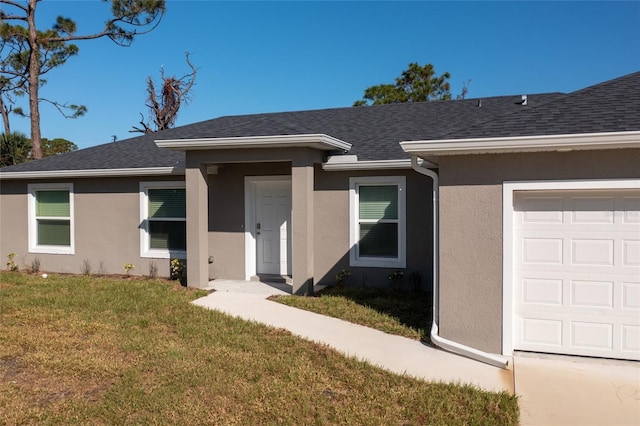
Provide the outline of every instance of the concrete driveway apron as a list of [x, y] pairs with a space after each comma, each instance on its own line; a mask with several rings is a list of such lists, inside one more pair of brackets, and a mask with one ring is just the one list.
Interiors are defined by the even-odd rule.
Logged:
[[515, 391], [519, 398], [522, 425], [640, 425], [640, 363], [633, 361], [619, 361], [577, 357], [521, 354], [514, 357]]

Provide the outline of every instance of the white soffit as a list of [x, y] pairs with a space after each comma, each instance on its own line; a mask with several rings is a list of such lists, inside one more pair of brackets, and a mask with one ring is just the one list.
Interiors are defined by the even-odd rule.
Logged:
[[[381, 170], [404, 169], [411, 169], [411, 159], [387, 160], [365, 160], [359, 161], [355, 155], [336, 155], [328, 157], [327, 162], [322, 164], [323, 171], [339, 171], [362, 170]], [[438, 167], [436, 165], [426, 161], [422, 161], [429, 167]]]
[[180, 151], [194, 150], [223, 149], [264, 148], [279, 148], [306, 147], [329, 151], [336, 150], [347, 151], [351, 149], [351, 144], [324, 134], [303, 134], [299, 135], [286, 135], [264, 136], [217, 138], [189, 139], [159, 140], [154, 141], [158, 147], [172, 149]]
[[106, 169], [70, 170], [36, 171], [10, 172], [4, 172], [0, 173], [0, 180], [9, 179], [25, 179], [70, 178], [112, 177], [143, 176], [170, 175], [184, 175], [184, 168], [172, 167], [155, 167], [151, 168], [128, 168]]
[[430, 140], [420, 141], [406, 141], [399, 143], [405, 152], [423, 157], [434, 157], [448, 155], [495, 153], [561, 151], [627, 148], [640, 148], [640, 131], [625, 132], [592, 133], [578, 134], [490, 138]]

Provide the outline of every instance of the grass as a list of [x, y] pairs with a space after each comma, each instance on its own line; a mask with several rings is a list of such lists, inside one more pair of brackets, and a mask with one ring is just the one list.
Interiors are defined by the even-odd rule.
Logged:
[[431, 298], [425, 294], [385, 289], [346, 287], [328, 287], [322, 291], [315, 297], [285, 296], [276, 296], [271, 299], [284, 304], [318, 313], [380, 330], [392, 334], [414, 339], [420, 339], [428, 342], [432, 318]]
[[349, 359], [328, 348], [295, 337], [287, 332], [248, 322], [194, 306], [188, 302], [204, 294], [160, 280], [124, 279], [51, 275], [47, 278], [16, 273], [0, 273], [0, 424], [291, 424], [412, 425], [419, 424], [518, 424], [517, 398], [506, 393], [489, 393], [472, 387], [430, 383], [392, 374], [364, 363]]

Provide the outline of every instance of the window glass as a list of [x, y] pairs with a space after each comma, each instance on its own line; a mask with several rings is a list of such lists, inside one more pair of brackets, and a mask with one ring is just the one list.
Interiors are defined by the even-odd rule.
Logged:
[[149, 203], [149, 217], [158, 218], [182, 218], [186, 217], [186, 208], [185, 189], [149, 189], [148, 193]]
[[158, 249], [184, 251], [186, 250], [186, 222], [182, 221], [180, 222], [154, 221], [150, 221], [149, 225], [150, 243], [150, 249]]
[[186, 251], [186, 191], [182, 184], [169, 182], [142, 182], [140, 186], [144, 204], [141, 210], [141, 220], [143, 225], [141, 229], [141, 256], [167, 258], [173, 256], [183, 256]]
[[55, 220], [37, 219], [37, 244], [40, 245], [66, 246], [70, 245], [70, 220]]
[[398, 194], [396, 185], [387, 185], [383, 186], [378, 185], [374, 186], [359, 186], [359, 213], [360, 219], [398, 219]]
[[36, 191], [36, 216], [61, 217], [70, 217], [69, 191], [57, 190], [53, 191]]
[[406, 268], [406, 242], [405, 205], [406, 201], [405, 192], [406, 180], [404, 176], [379, 176], [375, 177], [350, 177], [350, 217], [351, 221], [350, 234], [350, 265], [365, 267]]
[[398, 256], [398, 223], [377, 223], [373, 224], [367, 223], [361, 223], [360, 227], [359, 256], [377, 256], [390, 257], [394, 258]]
[[73, 242], [73, 184], [51, 184], [29, 184], [29, 251], [35, 253], [70, 254], [74, 253]]

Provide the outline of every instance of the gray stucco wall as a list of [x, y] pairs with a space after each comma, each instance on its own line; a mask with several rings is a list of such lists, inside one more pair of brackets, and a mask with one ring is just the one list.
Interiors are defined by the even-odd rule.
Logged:
[[502, 348], [502, 184], [506, 181], [590, 179], [616, 179], [640, 177], [640, 149], [558, 152], [545, 153], [447, 156], [440, 158], [440, 334], [444, 337], [490, 352], [500, 353]]
[[144, 177], [132, 179], [122, 178], [45, 180], [35, 180], [31, 183], [73, 183], [75, 211], [74, 219], [75, 235], [75, 255], [28, 253], [28, 216], [27, 201], [28, 181], [2, 180], [0, 184], [0, 254], [4, 260], [10, 251], [16, 253], [16, 260], [20, 268], [28, 269], [36, 257], [40, 262], [40, 270], [45, 271], [68, 273], [82, 273], [85, 259], [90, 263], [92, 273], [124, 273], [123, 264], [132, 262], [135, 266], [132, 275], [148, 275], [150, 263], [155, 261], [160, 276], [169, 276], [169, 259], [140, 258], [140, 238], [139, 234], [140, 214], [139, 181], [167, 181], [182, 177]]
[[315, 218], [315, 261], [316, 283], [325, 284], [334, 284], [336, 274], [343, 269], [350, 269], [351, 276], [346, 284], [358, 286], [381, 287], [390, 285], [389, 274], [398, 269], [349, 267], [349, 177], [386, 176], [406, 175], [407, 195], [407, 260], [404, 279], [401, 284], [407, 288], [412, 287], [409, 276], [413, 272], [418, 272], [421, 276], [421, 290], [430, 290], [432, 282], [432, 183], [430, 179], [412, 170], [386, 171], [375, 170], [352, 172], [324, 172], [317, 166], [315, 181], [315, 204], [317, 208]]
[[[57, 182], [73, 183], [75, 208], [75, 255], [28, 254], [27, 181], [5, 180], [0, 183], [0, 253], [4, 259], [9, 252], [15, 252], [21, 268], [28, 268], [35, 257], [39, 258], [42, 271], [72, 273], [82, 273], [83, 261], [88, 260], [94, 273], [124, 273], [123, 264], [134, 263], [133, 275], [149, 275], [149, 263], [156, 262], [161, 276], [169, 276], [169, 259], [140, 258], [140, 215], [139, 182], [183, 180], [182, 176], [166, 177], [111, 178], [93, 179], [64, 179]], [[421, 288], [428, 291], [431, 287], [432, 261], [432, 247], [431, 180], [411, 170], [391, 171], [324, 172], [320, 165], [315, 165], [313, 203], [315, 207], [313, 233], [314, 283], [319, 284], [334, 284], [337, 272], [347, 268], [353, 273], [347, 284], [376, 287], [389, 285], [388, 275], [395, 269], [381, 268], [358, 268], [349, 266], [349, 177], [356, 176], [406, 175], [407, 179], [407, 264], [403, 286], [411, 286], [409, 275], [417, 271], [422, 277]], [[291, 175], [291, 161], [261, 163], [233, 163], [221, 165], [217, 173], [208, 175], [209, 194], [208, 255], [214, 257], [208, 272], [211, 278], [245, 279], [244, 239], [245, 217], [244, 176]], [[56, 182], [51, 180], [36, 180], [32, 183], [45, 183]]]
[[[343, 269], [349, 269], [352, 273], [348, 285], [385, 286], [389, 284], [388, 276], [392, 269], [384, 268], [350, 268], [349, 263], [349, 178], [355, 176], [407, 175], [407, 263], [405, 285], [410, 286], [408, 275], [415, 270], [422, 275], [422, 290], [429, 290], [431, 285], [431, 252], [431, 180], [410, 170], [383, 172], [378, 171], [356, 172], [324, 172], [319, 164], [315, 168], [314, 183], [314, 280], [315, 284], [334, 284], [336, 274]], [[227, 164], [220, 167], [217, 174], [209, 176], [209, 254], [215, 259], [209, 268], [210, 278], [244, 279], [245, 274], [244, 243], [244, 176], [291, 175], [291, 164], [286, 162], [269, 163], [249, 163]]]

